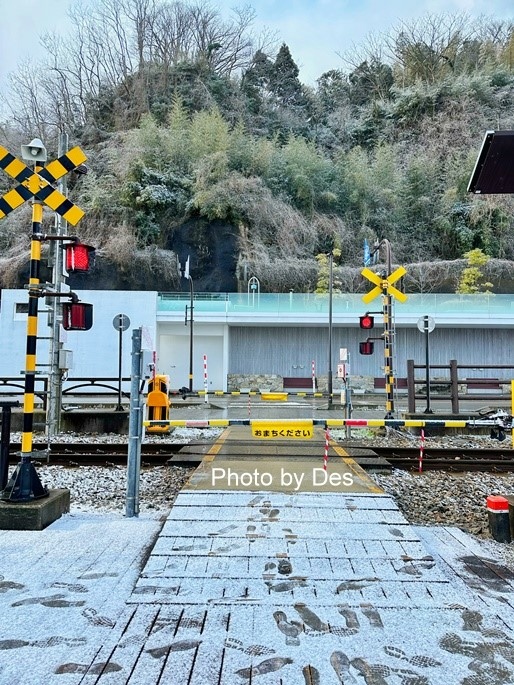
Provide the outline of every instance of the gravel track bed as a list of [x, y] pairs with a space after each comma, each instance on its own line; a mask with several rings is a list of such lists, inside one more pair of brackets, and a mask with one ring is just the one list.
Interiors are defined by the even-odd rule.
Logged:
[[[71, 510], [97, 512], [116, 511], [125, 512], [125, 504], [127, 472], [125, 466], [80, 466], [73, 468], [42, 463], [36, 467], [43, 484], [50, 489], [66, 488], [70, 490]], [[140, 512], [168, 512], [177, 495], [196, 467], [164, 466], [142, 467], [140, 482]], [[214, 441], [222, 429], [211, 429], [177, 429], [167, 436], [146, 435], [145, 442], [150, 443], [170, 444], [191, 441]], [[70, 432], [56, 435], [54, 441], [58, 443], [111, 444], [127, 444], [127, 435], [111, 434], [82, 434]], [[34, 433], [34, 442], [46, 441], [44, 434]], [[10, 437], [13, 442], [21, 440], [21, 433], [13, 432]]]
[[[442, 471], [432, 471], [421, 474], [394, 469], [391, 474], [372, 474], [372, 478], [389, 494], [394, 497], [408, 521], [417, 525], [433, 525], [456, 526], [488, 542], [509, 567], [514, 568], [514, 542], [509, 545], [497, 543], [490, 538], [485, 501], [488, 495], [514, 495], [514, 474], [458, 473], [449, 474]], [[102, 467], [89, 466], [70, 468], [43, 464], [37, 467], [43, 483], [50, 488], [69, 488], [71, 493], [72, 510], [89, 511], [125, 511], [126, 468], [122, 466]], [[140, 511], [167, 512], [171, 507], [176, 496], [194, 470], [194, 467], [160, 466], [142, 469], [140, 487]], [[344, 431], [331, 431], [331, 437], [347, 445], [413, 446], [420, 443], [418, 437], [388, 428], [384, 435], [372, 434], [368, 431], [352, 431], [352, 440], [346, 440]], [[503, 444], [484, 436], [466, 436], [426, 438], [426, 447], [496, 447]], [[163, 443], [215, 440], [221, 429], [176, 429], [170, 436], [147, 436], [145, 441]], [[67, 433], [56, 436], [55, 442], [122, 443], [127, 442], [127, 436], [111, 434], [82, 435]]]
[[[490, 495], [514, 495], [514, 474], [464, 473], [447, 473], [443, 471], [429, 471], [421, 474], [394, 469], [391, 474], [371, 474], [374, 480], [389, 494], [395, 498], [400, 509], [411, 523], [421, 525], [438, 525], [455, 526], [480, 537], [489, 538], [486, 498]], [[355, 444], [367, 446], [415, 447], [420, 445], [419, 437], [407, 432], [388, 429], [384, 432], [381, 428], [372, 438], [369, 431], [352, 430], [352, 440], [346, 440], [344, 431], [331, 431], [332, 437], [348, 446]], [[425, 437], [425, 448], [497, 448], [501, 446], [510, 447], [508, 441], [500, 442], [483, 435], [447, 435], [443, 437]]]

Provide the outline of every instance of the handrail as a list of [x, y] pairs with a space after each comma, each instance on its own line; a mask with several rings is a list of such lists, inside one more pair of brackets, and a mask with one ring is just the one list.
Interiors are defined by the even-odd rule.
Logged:
[[[100, 396], [105, 397], [118, 396], [118, 385], [119, 379], [116, 375], [112, 377], [82, 377], [68, 378], [67, 382], [76, 384], [63, 389], [62, 394], [70, 396], [74, 394], [77, 397], [84, 396], [82, 397]], [[23, 376], [14, 377], [0, 377], [0, 395], [12, 397], [23, 396], [25, 388]], [[36, 382], [43, 383], [43, 390], [35, 390], [34, 394], [41, 399], [44, 412], [47, 408], [48, 386], [48, 376], [36, 376]], [[84, 387], [100, 388], [104, 388], [109, 391], [96, 392], [92, 391], [88, 392], [80, 392], [74, 393], [73, 391]], [[3, 387], [19, 388], [19, 391], [3, 392]], [[122, 390], [122, 395], [127, 398], [130, 398], [130, 393]], [[130, 382], [130, 377], [122, 377], [121, 382]], [[117, 385], [110, 385], [111, 382]]]
[[[12, 397], [23, 396], [25, 389], [25, 383], [24, 376], [14, 377], [8, 376], [10, 377], [0, 377], [0, 395]], [[47, 405], [48, 385], [48, 378], [45, 376], [39, 376], [35, 375], [35, 383], [39, 382], [43, 383], [43, 390], [34, 390], [34, 395], [40, 398], [42, 402], [43, 408], [46, 412]], [[2, 386], [20, 388], [20, 392], [2, 392]]]

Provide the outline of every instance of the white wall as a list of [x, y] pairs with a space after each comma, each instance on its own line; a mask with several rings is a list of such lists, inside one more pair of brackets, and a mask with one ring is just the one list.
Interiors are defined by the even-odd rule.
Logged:
[[[204, 389], [203, 355], [207, 355], [207, 365], [208, 387], [209, 392], [220, 390], [227, 391], [227, 372], [228, 338], [226, 327], [215, 324], [211, 325], [198, 323], [193, 326], [193, 390], [198, 391]], [[157, 364], [158, 372], [170, 375], [170, 388], [175, 389], [189, 385], [190, 347], [190, 327], [183, 324], [167, 324], [159, 324], [158, 359]]]
[[[69, 377], [118, 377], [118, 365], [119, 333], [114, 329], [112, 321], [117, 314], [126, 314], [131, 322], [128, 330], [122, 336], [123, 353], [122, 376], [130, 376], [131, 365], [132, 330], [143, 326], [143, 347], [156, 350], [156, 306], [157, 296], [155, 292], [82, 290], [77, 292], [81, 302], [93, 304], [93, 327], [88, 331], [68, 332], [61, 328], [61, 338], [64, 348], [73, 350], [73, 368], [69, 373]], [[15, 314], [15, 303], [28, 303], [28, 294], [26, 290], [12, 290], [4, 289], [1, 293], [0, 320], [0, 376], [19, 376], [25, 367], [26, 333], [26, 314]], [[38, 337], [50, 335], [43, 297], [40, 300], [38, 321]], [[37, 363], [48, 363], [48, 340], [38, 340], [37, 349]], [[40, 366], [38, 370], [47, 371], [47, 367]]]

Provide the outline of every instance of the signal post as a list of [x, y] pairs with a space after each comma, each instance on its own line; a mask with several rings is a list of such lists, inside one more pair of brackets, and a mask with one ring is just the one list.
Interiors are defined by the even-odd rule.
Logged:
[[[0, 146], [0, 168], [19, 184], [0, 198], [0, 220], [28, 200], [32, 200], [32, 224], [30, 262], [30, 274], [28, 288], [28, 308], [22, 438], [20, 461], [4, 489], [0, 493], [0, 500], [19, 503], [23, 503], [49, 496], [49, 491], [42, 484], [32, 462], [33, 454], [33, 424], [38, 322], [38, 299], [43, 296], [66, 297], [71, 299], [71, 307], [79, 306], [78, 297], [73, 293], [47, 292], [40, 284], [41, 241], [46, 240], [70, 240], [77, 243], [79, 239], [60, 236], [47, 236], [41, 232], [44, 203], [73, 225], [77, 224], [85, 213], [52, 186], [54, 182], [83, 163], [87, 158], [80, 148], [76, 147], [44, 167], [40, 164], [46, 161], [46, 149], [40, 139], [34, 139], [27, 145], [22, 145], [22, 157], [35, 165], [32, 169]], [[68, 330], [85, 330], [93, 324], [91, 318], [88, 323], [77, 327], [69, 325]]]
[[[384, 367], [386, 402], [386, 419], [394, 418], [394, 386], [395, 382], [394, 371], [394, 358], [393, 354], [394, 340], [393, 297], [399, 301], [404, 303], [408, 297], [393, 285], [406, 274], [406, 269], [402, 266], [391, 272], [391, 254], [389, 240], [382, 240], [375, 249], [375, 255], [383, 244], [387, 249], [387, 271], [385, 277], [366, 267], [360, 273], [375, 286], [361, 298], [367, 304], [382, 294], [382, 312], [384, 329], [382, 336], [384, 343]], [[374, 324], [370, 311], [360, 318], [360, 328], [372, 328]], [[360, 343], [360, 354], [373, 354], [372, 338], [368, 338], [365, 342]]]

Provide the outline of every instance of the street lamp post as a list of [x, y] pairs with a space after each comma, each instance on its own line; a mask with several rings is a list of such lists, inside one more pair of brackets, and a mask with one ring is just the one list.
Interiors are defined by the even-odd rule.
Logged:
[[[189, 310], [190, 338], [189, 343], [189, 373], [188, 392], [193, 393], [193, 338], [194, 308], [194, 287], [193, 280], [190, 274], [189, 267], [190, 258], [188, 254], [187, 259], [183, 265], [178, 259], [178, 263], [179, 277], [189, 280], [190, 298], [190, 304], [185, 306], [185, 324], [187, 327], [188, 321], [188, 308]], [[186, 389], [184, 386], [181, 390], [184, 400], [186, 396]]]
[[333, 384], [332, 361], [332, 313], [333, 291], [333, 254], [331, 251], [328, 256], [329, 258], [329, 320], [328, 343], [328, 409], [331, 410], [333, 403]]
[[[193, 333], [194, 311], [194, 296], [193, 281], [192, 277], [188, 273], [188, 277], [190, 290], [189, 321], [190, 325], [189, 356], [189, 392], [192, 393], [193, 391]], [[187, 305], [186, 307], [186, 321], [187, 319]]]

